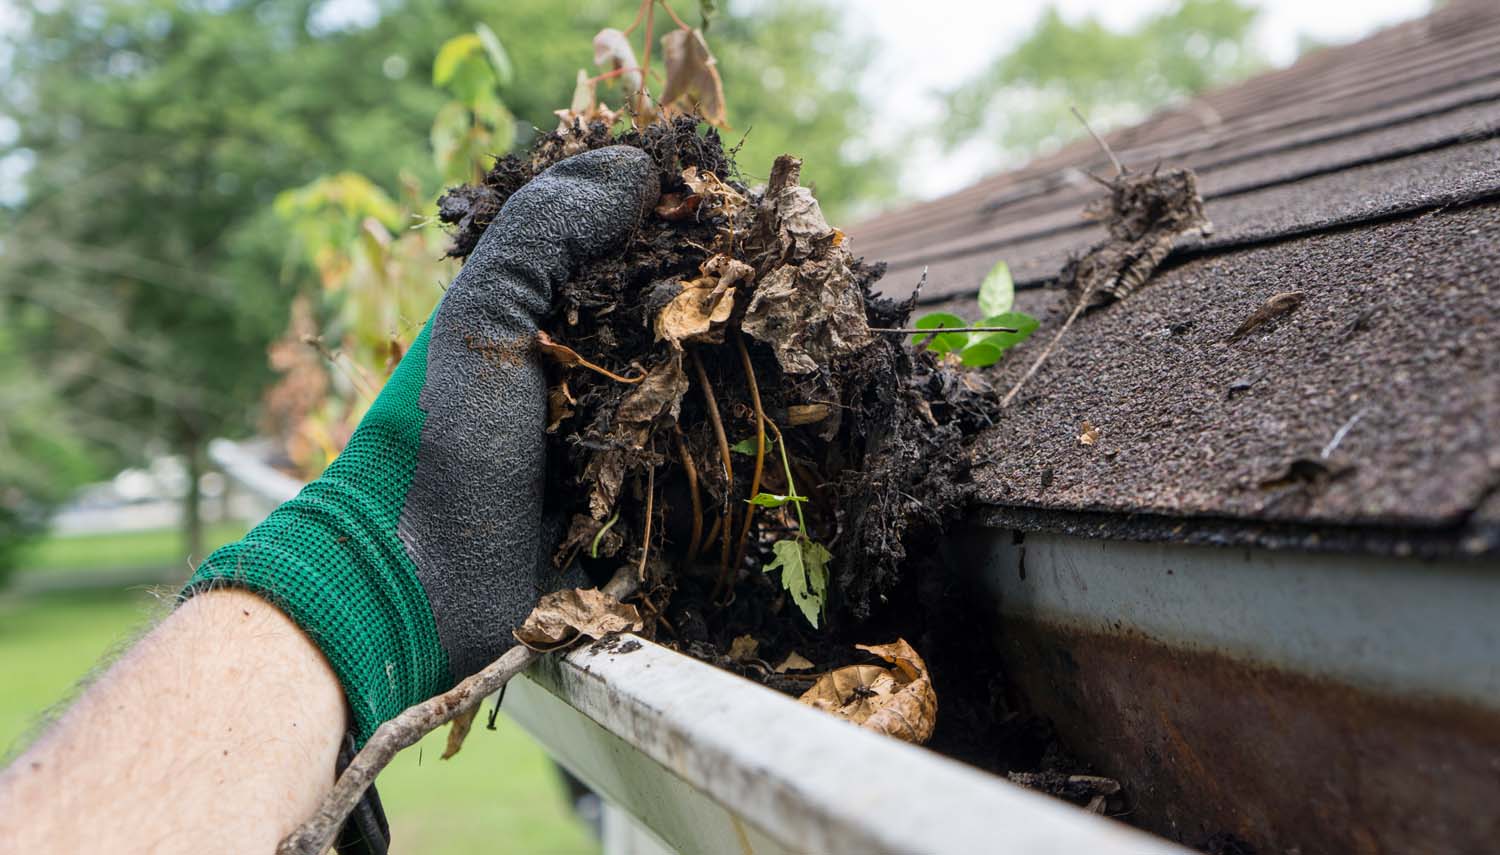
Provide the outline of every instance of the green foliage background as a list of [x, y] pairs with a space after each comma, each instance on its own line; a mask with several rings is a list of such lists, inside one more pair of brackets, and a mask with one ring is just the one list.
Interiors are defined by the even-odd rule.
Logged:
[[[294, 251], [289, 224], [270, 211], [277, 194], [325, 175], [351, 170], [395, 195], [403, 183], [436, 193], [440, 185], [428, 144], [433, 117], [449, 98], [431, 83], [435, 55], [442, 42], [486, 22], [507, 46], [517, 73], [504, 101], [518, 119], [518, 144], [525, 145], [533, 127], [553, 128], [552, 110], [568, 104], [577, 68], [592, 68], [592, 33], [631, 22], [636, 5], [622, 0], [467, 2], [386, 0], [370, 23], [330, 30], [322, 3], [305, 0], [75, 0], [22, 11], [23, 24], [0, 43], [0, 112], [14, 120], [14, 134], [0, 136], [0, 158], [25, 167], [21, 184], [0, 205], [0, 351], [7, 410], [0, 446], [0, 542], [12, 543], [78, 480], [168, 449], [195, 461], [208, 438], [253, 431], [260, 395], [272, 379], [265, 348], [286, 326], [289, 301], [310, 270], [305, 255]], [[833, 213], [851, 199], [877, 198], [893, 191], [888, 159], [851, 159], [844, 142], [858, 133], [865, 111], [853, 83], [864, 49], [838, 40], [836, 12], [826, 3], [767, 0], [746, 13], [726, 3], [711, 28], [735, 129], [747, 132], [740, 158], [750, 179], [784, 149], [808, 158], [807, 174]]]
[[1113, 30], [1091, 15], [1069, 22], [1054, 5], [1047, 7], [1029, 35], [978, 75], [947, 92], [948, 116], [941, 133], [949, 145], [973, 139], [990, 140], [1015, 160], [1083, 134], [1070, 108], [1076, 107], [1099, 129], [1143, 120], [1154, 109], [1246, 76], [1264, 65], [1251, 46], [1250, 37], [1258, 12], [1253, 4], [1239, 0], [1178, 0], [1163, 10], [1148, 16], [1129, 30]]

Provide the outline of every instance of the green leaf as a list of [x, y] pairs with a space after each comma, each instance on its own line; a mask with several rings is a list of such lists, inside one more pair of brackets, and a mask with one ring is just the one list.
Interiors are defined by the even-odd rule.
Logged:
[[1017, 333], [994, 333], [974, 334], [976, 340], [996, 345], [1003, 350], [1013, 346], [1030, 337], [1039, 326], [1038, 319], [1020, 312], [1008, 312], [987, 317], [975, 326], [998, 326], [1018, 329]]
[[[913, 325], [916, 329], [931, 330], [949, 328], [961, 328], [969, 326], [963, 319], [950, 313], [934, 312], [918, 318]], [[934, 336], [927, 348], [931, 351], [938, 354], [962, 350], [968, 341], [968, 333], [945, 333]], [[913, 334], [912, 339], [913, 344], [921, 343], [927, 334]]]
[[999, 315], [1010, 311], [1014, 301], [1014, 283], [1007, 264], [1002, 261], [997, 263], [985, 277], [980, 287], [978, 298], [979, 307], [985, 315]]
[[754, 436], [743, 440], [731, 446], [730, 451], [734, 453], [750, 456], [757, 455], [757, 444]]
[[437, 113], [430, 131], [430, 139], [436, 164], [445, 177], [450, 173], [450, 165], [461, 148], [465, 138], [471, 128], [470, 118], [463, 104], [454, 101], [444, 105]]
[[500, 40], [493, 30], [483, 23], [478, 23], [475, 28], [475, 32], [481, 42], [493, 68], [499, 87], [508, 87], [514, 80], [514, 69], [510, 59]]
[[447, 87], [459, 100], [472, 109], [478, 107], [484, 99], [495, 99], [496, 75], [486, 60], [478, 54], [474, 54], [460, 60]]
[[987, 367], [998, 362], [1004, 353], [1004, 348], [987, 341], [976, 341], [965, 347], [960, 354], [961, 364], [966, 367], [977, 368]]
[[782, 584], [812, 626], [817, 629], [826, 597], [828, 573], [826, 567], [832, 556], [824, 547], [809, 540], [799, 538], [795, 540], [782, 540], [773, 544], [774, 560], [763, 568], [764, 573], [780, 568]]
[[760, 492], [746, 502], [758, 507], [773, 508], [779, 508], [791, 502], [803, 503], [807, 501], [806, 497], [794, 495], [773, 494]]
[[438, 86], [445, 86], [454, 76], [463, 60], [484, 47], [481, 36], [475, 33], [467, 33], [449, 39], [440, 48], [433, 66], [433, 83]]

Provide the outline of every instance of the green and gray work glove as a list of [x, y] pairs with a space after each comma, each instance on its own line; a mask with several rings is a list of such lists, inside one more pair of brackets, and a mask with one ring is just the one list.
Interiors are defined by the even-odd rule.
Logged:
[[352, 712], [355, 741], [362, 745], [381, 723], [482, 668], [513, 644], [512, 633], [534, 606], [539, 592], [556, 587], [556, 572], [543, 579], [542, 506], [544, 470], [545, 382], [536, 347], [537, 320], [547, 312], [553, 293], [583, 262], [621, 250], [659, 194], [654, 163], [638, 148], [612, 147], [579, 154], [549, 168], [508, 199], [339, 457], [323, 474], [236, 543], [218, 549], [196, 570], [186, 594], [228, 585], [259, 593], [287, 613], [319, 645], [341, 682]]

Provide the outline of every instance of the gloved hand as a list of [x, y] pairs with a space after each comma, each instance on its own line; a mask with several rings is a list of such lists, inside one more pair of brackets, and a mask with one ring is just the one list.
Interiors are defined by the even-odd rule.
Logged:
[[362, 745], [380, 723], [485, 666], [513, 643], [512, 632], [532, 609], [540, 592], [557, 587], [556, 570], [542, 576], [541, 518], [544, 469], [545, 383], [536, 346], [537, 319], [548, 310], [553, 291], [584, 262], [620, 250], [659, 196], [655, 165], [640, 149], [612, 147], [576, 155], [548, 169], [508, 199], [339, 457], [325, 472], [238, 542], [217, 550], [197, 569], [184, 595], [226, 585], [249, 589], [271, 600], [301, 626], [321, 649], [339, 677], [352, 710], [356, 743]]

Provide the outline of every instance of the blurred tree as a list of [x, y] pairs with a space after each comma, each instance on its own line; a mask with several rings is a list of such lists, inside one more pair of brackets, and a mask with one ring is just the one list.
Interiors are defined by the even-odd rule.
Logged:
[[1252, 4], [1238, 0], [1180, 0], [1165, 10], [1147, 17], [1132, 31], [1113, 31], [1091, 16], [1070, 24], [1053, 6], [1045, 9], [1030, 35], [981, 73], [947, 93], [949, 116], [942, 135], [950, 147], [972, 139], [994, 140], [1012, 160], [1024, 159], [1040, 149], [1054, 147], [1083, 133], [1069, 109], [1075, 105], [1097, 129], [1142, 120], [1155, 108], [1250, 74], [1262, 64], [1249, 45], [1250, 30], [1258, 13]]
[[[0, 47], [0, 117], [0, 175], [21, 176], [1, 197], [0, 329], [50, 412], [63, 414], [54, 437], [88, 443], [105, 466], [140, 458], [156, 443], [180, 454], [196, 476], [207, 438], [247, 431], [271, 374], [265, 350], [286, 325], [292, 295], [312, 263], [291, 245], [290, 224], [270, 210], [278, 192], [350, 169], [382, 188], [439, 186], [429, 145], [433, 118], [448, 98], [430, 83], [439, 45], [485, 20], [510, 48], [516, 80], [505, 96], [523, 144], [534, 126], [553, 127], [552, 109], [567, 105], [577, 68], [591, 64], [593, 32], [629, 23], [635, 4], [618, 0], [587, 0], [562, 8], [548, 0], [446, 2], [388, 0], [350, 17], [351, 4], [313, 0], [68, 0], [22, 8]], [[836, 15], [825, 3], [765, 0], [743, 11], [730, 4], [713, 24], [733, 125], [750, 131], [740, 158], [750, 174], [787, 148], [803, 154], [827, 208], [890, 192], [888, 161], [853, 144], [866, 113], [852, 85], [862, 49], [839, 41]], [[191, 555], [201, 559], [194, 476], [184, 524]], [[0, 473], [0, 494], [44, 498], [34, 484]], [[7, 410], [3, 429], [12, 432], [14, 415]]]

